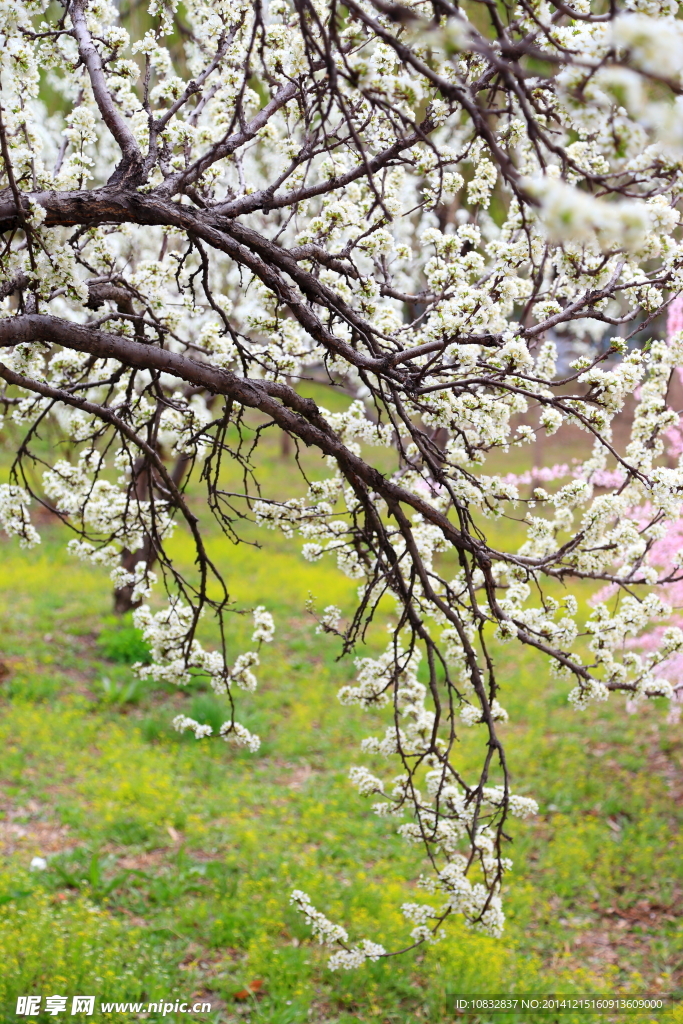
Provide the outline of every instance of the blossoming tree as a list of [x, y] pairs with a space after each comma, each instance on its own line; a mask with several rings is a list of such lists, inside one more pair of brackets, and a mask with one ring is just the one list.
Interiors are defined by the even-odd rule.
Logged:
[[[109, 568], [152, 649], [152, 664], [139, 670], [182, 686], [202, 672], [233, 709], [238, 689], [255, 687], [259, 645], [273, 638], [273, 622], [265, 606], [255, 609], [254, 647], [229, 664], [223, 646], [208, 650], [196, 637], [200, 615], [214, 616], [223, 639], [232, 607], [223, 567], [212, 560], [185, 488], [204, 488], [208, 510], [234, 536], [243, 517], [305, 539], [304, 558], [331, 557], [358, 585], [358, 606], [346, 626], [333, 606], [319, 613], [319, 624], [353, 651], [385, 594], [395, 601], [396, 623], [382, 657], [359, 659], [357, 684], [341, 690], [341, 702], [392, 711], [386, 734], [362, 745], [392, 763], [390, 783], [354, 766], [350, 777], [406, 840], [422, 845], [433, 870], [424, 883], [436, 898], [402, 908], [413, 929], [406, 946], [432, 940], [453, 913], [496, 936], [504, 926], [501, 895], [511, 817], [534, 813], [534, 801], [511, 793], [499, 725], [506, 720], [497, 655], [501, 644], [527, 645], [544, 656], [549, 675], [572, 681], [569, 699], [579, 710], [620, 690], [633, 702], [674, 693], [661, 665], [683, 649], [683, 632], [665, 624], [671, 610], [662, 597], [682, 578], [680, 558], [656, 555], [683, 501], [683, 471], [666, 456], [666, 435], [679, 421], [668, 401], [670, 379], [683, 354], [683, 334], [659, 341], [646, 328], [683, 287], [683, 248], [676, 233], [683, 176], [683, 25], [673, 0], [518, 0], [514, 3], [365, 0], [190, 0], [152, 0], [141, 21], [110, 0], [18, 0], [3, 4], [0, 33], [1, 265], [0, 371], [5, 414], [24, 431], [9, 482], [0, 488], [0, 522], [25, 545], [40, 541], [28, 510], [32, 498], [50, 505], [71, 529], [73, 554]], [[565, 425], [581, 428], [593, 447], [567, 483], [529, 492], [489, 468], [492, 458]], [[326, 457], [326, 470], [301, 499], [260, 494], [253, 451], [271, 425]], [[393, 953], [330, 922], [298, 891], [291, 897], [322, 941], [336, 947], [330, 966], [349, 967]], [[351, 397], [347, 412], [333, 414], [297, 391], [297, 382], [310, 377]], [[556, 372], [555, 340], [560, 332], [597, 339], [563, 376]], [[467, 727], [481, 733], [481, 772], [470, 778], [458, 760], [457, 735]], [[185, 576], [167, 549], [173, 528], [190, 532], [198, 575]], [[69, 457], [48, 463], [36, 440], [49, 420], [69, 442]], [[609, 598], [580, 619], [572, 583], [599, 580]], [[487, 523], [510, 515], [527, 529], [523, 545], [493, 541]], [[636, 402], [628, 442], [617, 445], [610, 425], [628, 399]], [[231, 712], [220, 733], [255, 751], [258, 741]], [[221, 472], [227, 459], [244, 466], [244, 493], [226, 493]], [[657, 620], [657, 643], [638, 653], [630, 643]], [[161, 611], [145, 604], [155, 583], [153, 564], [166, 589]], [[211, 729], [180, 715], [175, 726], [205, 737]]]

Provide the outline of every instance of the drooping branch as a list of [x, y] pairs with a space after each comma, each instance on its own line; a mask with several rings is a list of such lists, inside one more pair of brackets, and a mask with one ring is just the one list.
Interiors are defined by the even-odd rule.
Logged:
[[[260, 411], [284, 429], [325, 454], [334, 457], [349, 477], [356, 477], [378, 495], [393, 503], [404, 502], [440, 528], [453, 544], [471, 551], [476, 546], [427, 502], [388, 479], [345, 447], [325, 421], [314, 401], [300, 396], [293, 388], [283, 383], [245, 379], [230, 372], [155, 346], [142, 344], [127, 338], [88, 328], [45, 315], [27, 315], [0, 321], [0, 348], [38, 341], [53, 343], [103, 359], [115, 359], [137, 369], [150, 369], [170, 374], [186, 382], [227, 397], [245, 407]], [[42, 383], [36, 393], [50, 396]]]

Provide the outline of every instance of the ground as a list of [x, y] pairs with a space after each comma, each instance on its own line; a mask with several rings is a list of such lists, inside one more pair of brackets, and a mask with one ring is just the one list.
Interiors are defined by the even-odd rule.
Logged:
[[[626, 714], [622, 697], [578, 714], [565, 701], [569, 685], [550, 680], [542, 660], [505, 648], [502, 702], [511, 715], [505, 732], [516, 791], [534, 796], [541, 806], [537, 820], [514, 824], [505, 936], [498, 941], [451, 924], [441, 944], [342, 975], [326, 970], [326, 957], [287, 902], [291, 889], [299, 888], [356, 939], [366, 937], [396, 948], [408, 932], [399, 909], [402, 902], [422, 898], [414, 883], [424, 867], [418, 850], [407, 846], [348, 784], [349, 766], [370, 761], [358, 751], [360, 739], [376, 730], [379, 717], [339, 706], [335, 691], [354, 674], [352, 662], [338, 662], [338, 642], [318, 634], [304, 607], [310, 591], [319, 604], [351, 605], [355, 584], [341, 577], [332, 563], [312, 566], [300, 558], [299, 543], [264, 534], [264, 551], [213, 535], [211, 545], [243, 607], [265, 604], [276, 618], [277, 639], [263, 654], [256, 694], [240, 694], [237, 718], [264, 740], [257, 755], [175, 733], [169, 722], [181, 710], [211, 724], [223, 719], [216, 697], [197, 687], [188, 695], [136, 682], [129, 663], [139, 655], [140, 642], [129, 622], [113, 619], [107, 575], [68, 556], [63, 528], [43, 516], [41, 546], [29, 553], [0, 538], [0, 939], [0, 999], [12, 1021], [18, 995], [95, 994], [106, 1000], [207, 999], [212, 1012], [193, 1019], [217, 1022], [412, 1024], [458, 1020], [454, 998], [465, 993], [666, 993], [683, 989], [683, 736], [659, 701], [635, 715]], [[266, 471], [282, 482], [293, 476], [274, 438]], [[235, 615], [229, 644], [235, 653], [247, 647], [251, 621]], [[476, 729], [462, 739], [463, 762], [475, 757]], [[525, 1020], [529, 1018], [481, 1014], [468, 1020]], [[35, 856], [48, 860], [45, 871], [28, 870]], [[180, 536], [175, 545], [180, 560], [191, 557]], [[380, 626], [369, 638], [370, 652], [379, 650]], [[565, 1014], [537, 1020], [590, 1020]], [[136, 1019], [116, 1013], [96, 1019]]]

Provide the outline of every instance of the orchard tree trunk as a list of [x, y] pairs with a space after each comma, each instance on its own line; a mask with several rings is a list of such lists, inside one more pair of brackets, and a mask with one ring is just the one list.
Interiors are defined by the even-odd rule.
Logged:
[[[124, 549], [121, 555], [121, 566], [127, 571], [132, 573], [140, 562], [145, 562], [150, 569], [156, 560], [157, 556], [156, 548], [151, 537], [146, 537], [142, 546], [135, 551]], [[141, 599], [133, 600], [133, 585], [128, 585], [114, 590], [114, 612], [121, 617], [141, 604]], [[139, 460], [139, 471], [136, 464], [136, 470], [138, 474], [136, 484], [136, 494], [141, 500], [145, 500], [149, 489], [148, 482], [148, 471], [143, 460]], [[174, 483], [179, 487], [192, 461], [190, 457], [185, 455], [179, 455], [176, 460], [171, 475]]]
[[280, 442], [280, 449], [281, 457], [286, 460], [291, 456], [292, 450], [292, 440], [289, 434], [285, 431], [281, 431]]

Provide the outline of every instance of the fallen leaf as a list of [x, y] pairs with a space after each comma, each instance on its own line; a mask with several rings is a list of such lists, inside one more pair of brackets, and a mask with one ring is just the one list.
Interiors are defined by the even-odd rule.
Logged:
[[262, 979], [256, 979], [248, 984], [246, 988], [238, 992], [234, 996], [235, 1001], [245, 1001], [247, 1000], [259, 992], [263, 987], [264, 983]]

